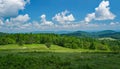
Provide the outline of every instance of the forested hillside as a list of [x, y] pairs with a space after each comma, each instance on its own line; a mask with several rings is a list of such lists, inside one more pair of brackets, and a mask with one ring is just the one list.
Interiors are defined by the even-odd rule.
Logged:
[[76, 49], [80, 48], [84, 49], [99, 50], [106, 50], [110, 51], [108, 50], [115, 51], [120, 51], [120, 40], [99, 40], [94, 38], [82, 37], [80, 38], [72, 36], [59, 35], [55, 34], [35, 34], [29, 33], [31, 34], [9, 34], [1, 35], [0, 41], [0, 45], [15, 44], [17, 44], [21, 46], [25, 44], [52, 44], [57, 45], [68, 48]]

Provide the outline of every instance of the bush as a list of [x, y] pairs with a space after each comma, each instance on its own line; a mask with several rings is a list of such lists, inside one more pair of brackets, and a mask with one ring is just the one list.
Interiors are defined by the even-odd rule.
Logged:
[[72, 45], [70, 43], [66, 43], [65, 42], [64, 47], [68, 48], [72, 48]]
[[107, 50], [107, 49], [106, 45], [100, 44], [101, 43], [96, 43], [96, 45], [95, 45], [97, 50]]
[[77, 44], [76, 43], [72, 43], [72, 49], [78, 49], [79, 48]]
[[45, 47], [50, 48], [51, 47], [51, 43], [49, 42], [44, 44], [47, 46]]
[[95, 44], [92, 42], [89, 48], [90, 49], [95, 50]]
[[20, 41], [17, 43], [19, 46], [23, 46], [24, 45], [24, 41]]

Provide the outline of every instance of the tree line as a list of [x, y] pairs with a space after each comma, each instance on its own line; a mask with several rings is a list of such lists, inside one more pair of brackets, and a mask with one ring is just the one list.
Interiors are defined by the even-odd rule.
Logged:
[[99, 50], [109, 50], [116, 51], [120, 51], [120, 40], [99, 40], [94, 38], [84, 37], [79, 38], [77, 37], [69, 36], [54, 34], [34, 34], [30, 33], [24, 34], [20, 34], [16, 33], [18, 34], [10, 34], [0, 35], [0, 45], [15, 44], [17, 44], [21, 46], [25, 44], [52, 44], [57, 45], [68, 48], [75, 49], [81, 48], [84, 49]]

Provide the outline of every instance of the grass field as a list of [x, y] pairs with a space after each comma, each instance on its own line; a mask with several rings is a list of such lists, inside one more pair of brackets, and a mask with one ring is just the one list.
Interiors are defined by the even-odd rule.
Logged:
[[103, 37], [105, 38], [99, 38], [99, 40], [118, 40], [113, 38], [107, 37]]
[[48, 48], [43, 44], [32, 44], [28, 45], [21, 46], [15, 45], [8, 45], [0, 46], [0, 69], [120, 69], [120, 53], [113, 53], [97, 51], [81, 49], [71, 49], [58, 46], [54, 45], [52, 45], [50, 49]]
[[14, 44], [12, 45], [4, 45], [0, 46], [0, 51], [5, 51], [18, 52], [35, 52], [33, 51], [40, 52], [111, 52], [109, 51], [94, 50], [82, 49], [72, 49], [59, 46], [55, 45], [51, 45], [51, 47], [49, 48], [46, 47], [45, 44], [28, 44], [21, 46]]

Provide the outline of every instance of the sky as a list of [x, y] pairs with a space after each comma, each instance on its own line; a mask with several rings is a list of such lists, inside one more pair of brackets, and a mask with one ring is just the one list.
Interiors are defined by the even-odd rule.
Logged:
[[120, 31], [120, 9], [119, 4], [120, 6], [120, 0], [0, 0], [0, 32], [24, 32], [43, 31], [76, 31], [80, 30], [85, 31], [92, 31], [109, 30], [113, 30]]

